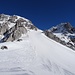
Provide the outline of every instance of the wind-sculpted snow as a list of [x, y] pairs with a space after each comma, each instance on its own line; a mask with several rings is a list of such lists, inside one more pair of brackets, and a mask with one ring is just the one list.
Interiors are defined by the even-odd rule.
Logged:
[[46, 71], [53, 72], [53, 74], [51, 75], [75, 75], [75, 74], [65, 69], [64, 69], [55, 63], [54, 62], [50, 62], [50, 60], [46, 59], [48, 60], [42, 62], [44, 63], [41, 65], [43, 65], [43, 69]]
[[31, 71], [24, 70], [19, 67], [14, 67], [16, 68], [6, 69], [0, 69], [0, 74], [3, 75], [36, 75]]
[[[42, 69], [43, 71], [44, 69], [44, 74], [42, 75], [66, 75], [67, 73], [71, 75], [75, 75], [75, 70], [74, 72], [75, 68], [75, 64], [73, 63], [75, 63], [74, 58], [75, 58], [75, 54], [72, 50], [71, 52], [71, 49], [68, 48], [62, 45], [61, 45], [58, 43], [48, 38], [42, 33], [41, 32], [43, 31], [40, 31], [36, 32], [34, 34], [34, 32], [30, 34], [29, 34], [31, 39], [29, 40], [34, 42], [32, 43], [35, 47], [38, 55], [39, 56], [41, 57], [40, 61], [41, 60], [40, 62], [42, 66], [41, 65]], [[68, 73], [65, 72], [66, 70], [67, 72]], [[41, 75], [39, 74], [38, 74], [36, 75]], [[38, 39], [39, 37], [39, 41]], [[35, 43], [36, 41], [36, 45]], [[35, 37], [37, 38], [34, 38]], [[45, 73], [46, 72], [48, 73]]]

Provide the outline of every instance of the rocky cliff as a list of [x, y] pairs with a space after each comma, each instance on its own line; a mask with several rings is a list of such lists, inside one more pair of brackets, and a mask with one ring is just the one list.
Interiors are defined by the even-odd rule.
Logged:
[[13, 16], [2, 14], [0, 14], [0, 40], [1, 42], [12, 41], [16, 40], [20, 38], [22, 34], [26, 34], [29, 29], [36, 30], [37, 30], [37, 27], [34, 26], [31, 21], [22, 17], [14, 15]]

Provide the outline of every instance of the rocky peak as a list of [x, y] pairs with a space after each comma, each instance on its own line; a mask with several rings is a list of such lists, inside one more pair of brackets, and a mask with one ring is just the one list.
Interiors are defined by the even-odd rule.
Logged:
[[75, 28], [68, 22], [66, 23], [62, 23], [49, 29], [45, 31], [44, 30], [45, 35], [54, 40], [57, 42], [58, 42], [74, 50], [75, 50]]
[[60, 33], [64, 34], [69, 33], [73, 34], [75, 32], [75, 28], [68, 22], [66, 23], [62, 23], [56, 26], [49, 29], [48, 31], [55, 33]]
[[0, 15], [0, 21], [5, 21], [3, 20], [7, 21], [9, 17], [9, 15], [1, 14]]
[[68, 22], [68, 23], [64, 25], [64, 26], [69, 33], [74, 33], [75, 32], [75, 28]]
[[22, 34], [26, 34], [28, 31], [29, 30], [37, 30], [37, 26], [36, 28], [31, 21], [27, 19], [16, 15], [10, 16], [11, 15], [0, 14], [0, 35], [1, 37], [0, 38], [1, 42], [12, 41], [13, 41], [20, 38]]

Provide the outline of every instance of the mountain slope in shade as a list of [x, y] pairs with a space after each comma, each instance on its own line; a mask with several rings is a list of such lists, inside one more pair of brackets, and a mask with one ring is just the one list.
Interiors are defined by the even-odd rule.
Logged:
[[[52, 39], [53, 37], [54, 39], [54, 33], [59, 33], [56, 31], [57, 32], [49, 30], [48, 31], [50, 32], [45, 34], [49, 35], [47, 34], [52, 33], [48, 36], [51, 36], [51, 39], [45, 35], [42, 30], [39, 29], [32, 24], [31, 21], [28, 20], [22, 17], [18, 16], [12, 16], [1, 14], [0, 17], [0, 28], [1, 26], [0, 35], [0, 41], [1, 39], [0, 48], [0, 75], [75, 75], [75, 51], [53, 40]], [[74, 31], [74, 29], [73, 27], [69, 25], [68, 28], [63, 31], [63, 32], [67, 31], [66, 32], [73, 35]], [[55, 37], [55, 39], [58, 40], [60, 40], [59, 39]], [[55, 30], [57, 30], [55, 26], [54, 29]], [[61, 34], [61, 30], [60, 28], [60, 32]], [[25, 30], [22, 30], [23, 28]], [[62, 42], [61, 40], [60, 42]], [[21, 28], [22, 26], [22, 29]], [[64, 27], [63, 28], [64, 30]], [[70, 32], [71, 31], [73, 32]]]

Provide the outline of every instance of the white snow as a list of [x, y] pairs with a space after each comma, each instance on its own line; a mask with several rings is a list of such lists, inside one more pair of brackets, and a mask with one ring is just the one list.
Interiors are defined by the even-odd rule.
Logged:
[[23, 40], [19, 42], [19, 41], [10, 42], [2, 43], [1, 42], [0, 47], [2, 46], [6, 46], [9, 48], [7, 49], [3, 49], [5, 50], [0, 49], [0, 75], [75, 75], [75, 52], [72, 50], [52, 40], [47, 37], [43, 34], [41, 30], [36, 31], [32, 30], [30, 30], [27, 34], [22, 36], [21, 39], [23, 39]]
[[16, 23], [11, 23], [8, 25], [10, 29], [11, 28], [14, 26], [15, 26]]
[[66, 43], [70, 41], [70, 38], [68, 36], [70, 35], [66, 36], [68, 35], [65, 36], [64, 34], [60, 33], [52, 33], [55, 35], [61, 39], [61, 40], [66, 42]]
[[28, 23], [29, 21], [29, 20], [23, 17], [16, 15], [14, 15], [18, 17], [18, 19], [21, 18], [27, 21]]

